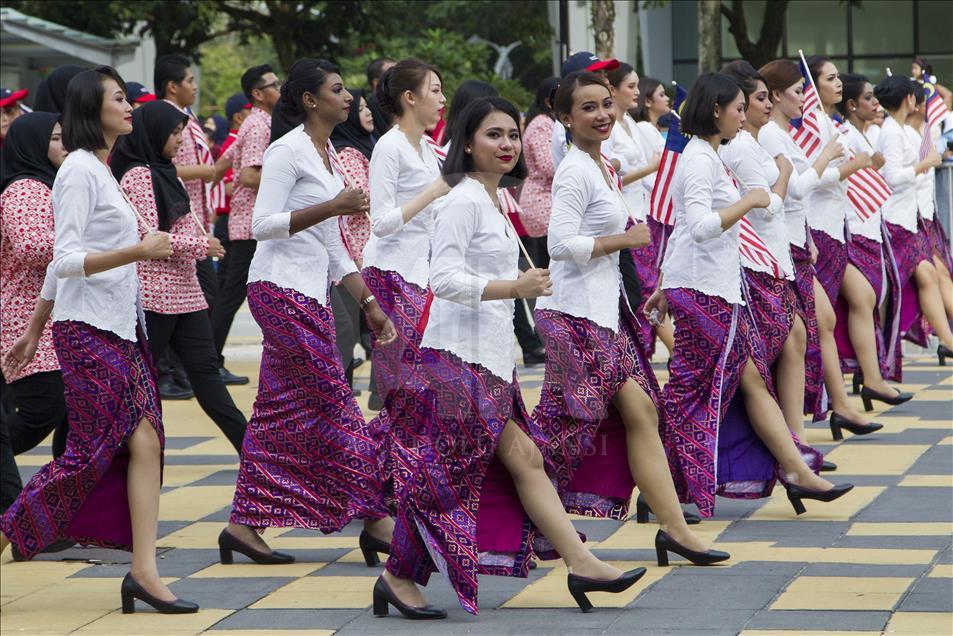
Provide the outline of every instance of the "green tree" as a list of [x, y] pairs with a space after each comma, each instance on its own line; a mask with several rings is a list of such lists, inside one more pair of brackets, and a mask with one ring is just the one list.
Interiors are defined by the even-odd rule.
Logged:
[[231, 34], [206, 43], [200, 47], [202, 72], [200, 87], [202, 100], [201, 104], [203, 113], [224, 113], [225, 103], [229, 96], [241, 90], [240, 79], [247, 67], [260, 64], [271, 64], [280, 77], [284, 77], [273, 46], [267, 37], [251, 38], [241, 41], [237, 35]]

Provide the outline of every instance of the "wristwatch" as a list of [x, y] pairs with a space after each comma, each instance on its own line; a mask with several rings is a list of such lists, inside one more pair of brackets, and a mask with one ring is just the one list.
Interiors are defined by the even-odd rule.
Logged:
[[375, 295], [368, 295], [367, 297], [360, 301], [360, 308], [363, 310], [372, 302], [376, 300]]

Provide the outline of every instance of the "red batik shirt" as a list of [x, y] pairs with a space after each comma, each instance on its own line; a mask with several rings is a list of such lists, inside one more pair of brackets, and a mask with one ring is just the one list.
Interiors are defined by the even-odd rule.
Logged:
[[[196, 140], [194, 138], [194, 127], [186, 124], [182, 132], [182, 142], [176, 155], [173, 159], [173, 165], [184, 167], [202, 165]], [[200, 179], [194, 179], [187, 181], [183, 181], [191, 202], [191, 208], [207, 226], [210, 212], [209, 208], [207, 183]]]
[[[203, 310], [209, 308], [196, 275], [196, 260], [204, 259], [208, 252], [208, 239], [191, 213], [178, 219], [169, 230], [172, 254], [169, 259], [141, 261], [137, 263], [143, 310], [161, 314], [181, 314]], [[120, 184], [152, 231], [158, 230], [158, 216], [151, 174], [148, 168], [139, 166], [131, 169], [123, 177]], [[139, 221], [140, 236], [144, 235], [146, 230]]]
[[[371, 222], [368, 214], [340, 216], [339, 224], [344, 244], [352, 259], [356, 260], [362, 258], [363, 249], [369, 239], [371, 228]], [[369, 160], [359, 151], [352, 147], [344, 147], [336, 153], [346, 172], [351, 186], [369, 193]]]
[[[0, 356], [5, 355], [19, 337], [25, 333], [42, 287], [48, 265], [53, 259], [54, 225], [51, 188], [33, 179], [20, 179], [10, 184], [0, 196], [0, 308]], [[33, 361], [13, 377], [5, 377], [8, 383], [36, 373], [54, 371], [60, 368], [53, 347], [49, 322], [44, 329]]]
[[253, 167], [261, 167], [265, 151], [268, 147], [271, 131], [271, 115], [254, 106], [240, 127], [236, 141], [222, 154], [232, 160], [232, 167], [235, 177], [235, 186], [231, 197], [228, 228], [229, 241], [253, 239], [251, 226], [254, 207], [258, 189], [243, 187], [240, 182], [242, 168]]

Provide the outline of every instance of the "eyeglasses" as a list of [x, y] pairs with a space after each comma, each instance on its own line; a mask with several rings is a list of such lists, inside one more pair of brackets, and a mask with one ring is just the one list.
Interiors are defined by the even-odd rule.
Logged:
[[265, 90], [270, 88], [274, 88], [276, 90], [280, 90], [282, 84], [280, 80], [275, 81], [255, 88], [261, 90]]

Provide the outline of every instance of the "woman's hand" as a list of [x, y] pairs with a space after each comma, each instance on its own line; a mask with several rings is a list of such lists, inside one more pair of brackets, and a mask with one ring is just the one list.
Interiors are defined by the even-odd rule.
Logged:
[[636, 223], [626, 231], [625, 234], [629, 249], [642, 247], [651, 243], [651, 234], [647, 223]]
[[341, 216], [365, 214], [369, 212], [369, 199], [366, 193], [362, 190], [348, 187], [340, 191], [332, 201], [336, 215]]
[[533, 268], [521, 273], [513, 286], [514, 298], [535, 298], [552, 295], [552, 286], [548, 269]]
[[767, 208], [770, 204], [770, 195], [768, 191], [761, 188], [754, 188], [747, 193], [744, 197], [745, 204], [750, 206], [748, 210], [758, 208]]
[[208, 244], [207, 257], [222, 258], [225, 254], [225, 250], [220, 240], [209, 233], [208, 238]]
[[882, 153], [876, 152], [871, 156], [873, 167], [878, 170], [879, 170], [884, 166], [885, 162], [885, 158]]
[[138, 246], [139, 254], [138, 260], [161, 260], [171, 257], [172, 251], [169, 234], [166, 232], [150, 232], [144, 236]]
[[786, 179], [793, 173], [793, 166], [784, 155], [777, 155], [775, 158], [775, 162], [779, 172], [779, 179]]
[[16, 340], [14, 344], [3, 357], [2, 362], [2, 371], [4, 376], [9, 379], [14, 377], [28, 365], [32, 362], [37, 350], [39, 341], [39, 336], [34, 335], [28, 331]]
[[664, 292], [660, 289], [656, 289], [645, 303], [643, 311], [647, 319], [654, 325], [658, 326], [664, 321], [667, 315], [668, 307]]
[[812, 265], [816, 265], [819, 252], [818, 251], [814, 243], [810, 241], [809, 248], [810, 256], [810, 260]]
[[397, 335], [396, 330], [392, 322], [380, 308], [376, 304], [368, 309], [365, 314], [369, 326], [376, 337], [376, 345], [386, 345], [396, 340]]
[[444, 196], [450, 192], [451, 188], [442, 175], [441, 175], [428, 186], [428, 191], [434, 199]]
[[830, 141], [822, 150], [822, 156], [829, 162], [833, 161], [842, 157], [845, 151], [844, 146], [835, 138]]

